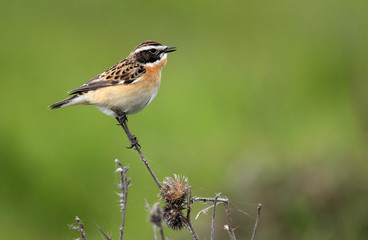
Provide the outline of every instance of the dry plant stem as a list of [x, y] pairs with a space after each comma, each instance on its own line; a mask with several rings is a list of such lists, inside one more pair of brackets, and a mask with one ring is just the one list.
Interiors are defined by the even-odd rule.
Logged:
[[127, 193], [130, 182], [130, 179], [127, 178], [127, 172], [129, 169], [128, 167], [124, 167], [116, 158], [115, 162], [120, 166], [117, 170], [119, 172], [120, 172], [121, 177], [120, 179], [120, 183], [118, 186], [122, 193], [118, 195], [121, 197], [120, 203], [121, 202], [122, 221], [121, 223], [119, 239], [121, 240], [123, 239], [124, 229], [125, 219], [127, 200]]
[[256, 232], [257, 228], [259, 219], [260, 218], [260, 214], [262, 205], [259, 203], [257, 206], [257, 216], [255, 224], [253, 231], [252, 237], [251, 240], [255, 240], [254, 239]]
[[231, 240], [236, 240], [235, 233], [234, 234], [234, 229], [232, 227], [232, 221], [230, 208], [228, 202], [228, 201], [223, 204], [225, 204], [225, 208], [228, 222], [228, 229], [227, 229], [229, 236]]
[[100, 226], [96, 224], [96, 226], [101, 233], [106, 239], [107, 240], [112, 240], [112, 238], [106, 233], [102, 230]]
[[[157, 231], [157, 226], [154, 224], [152, 224], [154, 233], [154, 239], [157, 240], [158, 240]], [[160, 226], [158, 227], [160, 232], [161, 240], [165, 240], [164, 234], [162, 226]]]
[[157, 226], [153, 224], [151, 225], [153, 226], [154, 238], [156, 240], [158, 240], [157, 231]]
[[131, 133], [128, 127], [127, 122], [127, 118], [125, 114], [119, 114], [119, 117], [116, 118], [119, 123], [123, 128], [128, 137], [129, 140], [131, 144], [131, 147], [134, 147], [137, 152], [138, 152], [140, 157], [142, 161], [145, 165], [156, 183], [160, 190], [161, 190], [161, 184], [151, 168], [148, 163], [141, 151], [141, 148], [137, 141], [136, 137], [133, 135]]
[[206, 208], [199, 211], [195, 218], [196, 221], [202, 213], [206, 213], [210, 208], [213, 208], [213, 206], [210, 206]]
[[165, 240], [163, 229], [163, 227], [161, 226], [159, 227], [161, 238], [161, 240]]
[[[199, 197], [194, 197], [190, 200], [193, 202], [201, 201], [202, 202], [214, 202], [215, 200], [215, 198], [211, 198]], [[228, 199], [226, 198], [222, 198], [218, 197], [216, 201], [219, 202], [227, 203], [228, 201]]]
[[192, 200], [194, 202], [198, 201], [205, 202], [215, 202], [215, 199], [216, 199], [216, 202], [220, 202], [224, 203], [227, 217], [228, 225], [227, 223], [228, 227], [227, 229], [230, 239], [232, 240], [236, 240], [235, 234], [233, 229], [232, 226], [232, 222], [231, 213], [228, 200], [227, 198], [210, 198], [198, 197], [193, 197]]
[[194, 229], [193, 225], [192, 225], [190, 216], [191, 210], [191, 205], [192, 201], [191, 196], [191, 187], [188, 187], [187, 206], [187, 220], [188, 228], [192, 235], [195, 240], [199, 240], [199, 238]]
[[[157, 203], [153, 205], [153, 209], [151, 209], [147, 200], [145, 200], [146, 204], [146, 209], [150, 214], [149, 220], [152, 224], [154, 233], [154, 236], [155, 240], [158, 240], [157, 229], [158, 228], [160, 232], [161, 239], [164, 240], [165, 240], [162, 224], [162, 214], [159, 207], [159, 203]], [[159, 219], [156, 217], [159, 216]]]
[[212, 217], [211, 230], [211, 240], [214, 240], [214, 234], [215, 216], [216, 208], [217, 200], [220, 194], [217, 194], [214, 200], [213, 213]]
[[78, 227], [77, 229], [79, 232], [82, 240], [87, 240], [85, 231], [84, 226], [84, 225], [78, 216], [76, 216], [75, 220], [77, 221], [79, 226]]

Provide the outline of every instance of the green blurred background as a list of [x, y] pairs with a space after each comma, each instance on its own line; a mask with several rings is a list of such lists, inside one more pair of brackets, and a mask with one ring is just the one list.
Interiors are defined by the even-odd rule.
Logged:
[[[118, 178], [114, 172], [114, 158], [129, 166], [132, 185], [129, 192], [125, 239], [153, 239], [152, 226], [146, 221], [145, 198], [152, 204], [158, 199], [156, 186], [135, 152], [125, 149], [128, 140], [113, 118], [107, 117], [92, 107], [72, 107], [50, 112], [47, 106], [66, 97], [66, 92], [82, 84], [127, 56], [139, 42], [150, 39], [178, 48], [177, 52], [171, 54], [163, 71], [161, 88], [157, 97], [147, 109], [129, 118], [130, 129], [136, 134], [151, 165], [160, 179], [175, 173], [187, 176], [195, 196], [213, 196], [219, 192], [229, 197], [238, 239], [250, 239], [258, 202], [263, 204], [261, 220], [256, 239], [368, 239], [368, 233], [368, 100], [367, 95], [368, 57], [368, 5], [366, 0], [346, 1], [341, 0], [309, 1], [90, 1], [83, 0], [51, 1], [15, 1], [3, 0], [0, 9], [1, 77], [0, 160], [0, 239], [70, 239], [79, 237], [77, 232], [67, 228], [77, 215], [84, 221], [89, 239], [101, 239], [96, 223], [116, 239], [120, 223], [119, 200], [115, 193]], [[202, 239], [210, 239], [210, 213], [193, 222]], [[216, 233], [217, 239], [225, 239], [223, 208], [219, 206]], [[188, 231], [175, 232], [165, 228], [166, 235], [171, 239], [191, 239]], [[194, 214], [205, 206], [197, 204]]]

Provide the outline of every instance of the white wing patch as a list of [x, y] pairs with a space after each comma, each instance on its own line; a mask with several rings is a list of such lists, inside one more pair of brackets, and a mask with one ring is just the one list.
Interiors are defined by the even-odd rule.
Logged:
[[[134, 84], [138, 82], [142, 77], [143, 75], [135, 79], [131, 82], [126, 85], [129, 85]], [[122, 85], [126, 82], [124, 81], [118, 81], [120, 82], [116, 85]]]

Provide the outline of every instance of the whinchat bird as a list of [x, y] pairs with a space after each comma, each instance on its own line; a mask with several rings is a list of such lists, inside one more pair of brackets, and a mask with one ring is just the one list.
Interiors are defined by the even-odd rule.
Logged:
[[169, 47], [155, 41], [144, 41], [137, 46], [129, 55], [129, 56], [116, 64], [106, 71], [98, 75], [79, 87], [69, 92], [73, 96], [49, 106], [49, 108], [54, 109], [66, 106], [81, 105], [92, 105], [96, 107], [106, 114], [114, 117], [118, 119], [122, 118], [126, 121], [126, 115], [138, 113], [151, 103], [158, 91], [161, 80], [161, 71], [167, 61], [167, 54], [176, 50], [176, 47]]

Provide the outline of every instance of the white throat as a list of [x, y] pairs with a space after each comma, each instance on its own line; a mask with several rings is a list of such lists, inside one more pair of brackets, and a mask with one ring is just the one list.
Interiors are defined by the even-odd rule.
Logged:
[[159, 60], [155, 61], [156, 62], [148, 63], [144, 64], [144, 66], [152, 67], [156, 65], [156, 64], [160, 64], [160, 62], [167, 59], [167, 53], [161, 53], [162, 56], [161, 56]]

